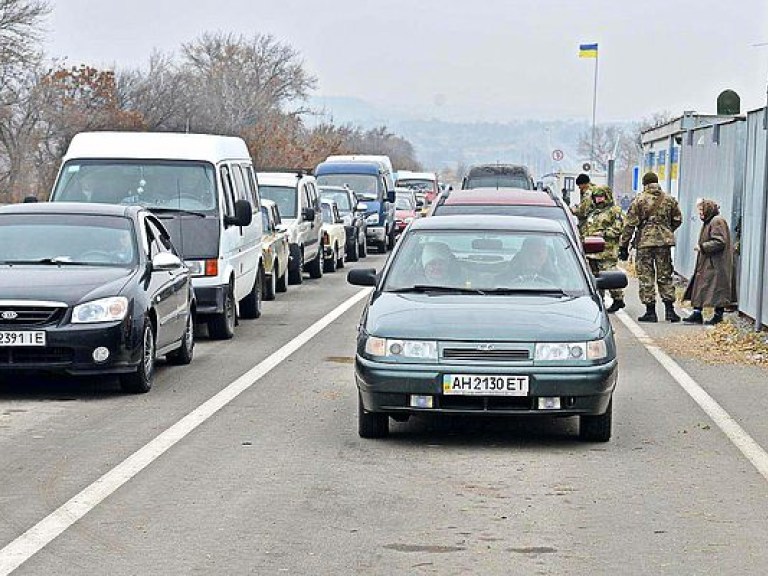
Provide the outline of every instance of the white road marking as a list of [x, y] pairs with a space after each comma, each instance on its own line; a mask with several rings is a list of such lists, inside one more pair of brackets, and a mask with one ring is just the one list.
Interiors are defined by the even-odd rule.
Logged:
[[764, 478], [768, 481], [768, 454], [706, 391], [676, 362], [655, 344], [654, 340], [648, 336], [644, 330], [624, 312], [620, 311], [616, 315], [629, 330], [643, 345], [647, 350], [712, 420], [728, 438], [742, 453]]
[[0, 575], [4, 576], [9, 574], [38, 552], [99, 504], [203, 423], [253, 385], [369, 294], [371, 289], [363, 289], [333, 310], [253, 368], [159, 435], [42, 520], [0, 550]]

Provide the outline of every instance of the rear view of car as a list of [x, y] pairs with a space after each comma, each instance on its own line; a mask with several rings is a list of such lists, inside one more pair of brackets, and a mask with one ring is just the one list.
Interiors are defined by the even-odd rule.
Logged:
[[501, 164], [485, 164], [481, 165], [472, 166], [468, 171], [462, 182], [462, 189], [489, 188], [514, 188], [530, 190], [535, 189], [534, 181], [527, 167], [519, 165]]
[[433, 202], [440, 190], [436, 173], [404, 171], [402, 170], [398, 172], [398, 177], [395, 185], [400, 188], [408, 188], [423, 194], [425, 200], [427, 204]]

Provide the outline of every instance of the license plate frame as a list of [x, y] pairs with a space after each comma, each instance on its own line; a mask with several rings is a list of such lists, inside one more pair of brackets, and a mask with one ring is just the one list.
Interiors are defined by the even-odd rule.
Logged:
[[528, 397], [530, 389], [530, 377], [517, 375], [481, 374], [444, 374], [442, 385], [443, 395], [452, 396], [491, 396], [514, 397]]
[[46, 331], [12, 330], [0, 330], [0, 347], [45, 347], [47, 343]]

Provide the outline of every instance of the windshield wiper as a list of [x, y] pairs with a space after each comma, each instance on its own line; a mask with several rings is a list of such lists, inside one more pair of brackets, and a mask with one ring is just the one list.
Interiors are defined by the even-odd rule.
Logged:
[[69, 260], [68, 257], [55, 257], [53, 258], [45, 258], [34, 260], [21, 260], [3, 261], [2, 264], [9, 265], [76, 265], [74, 266], [83, 265], [91, 265], [88, 263]]
[[204, 218], [206, 217], [206, 214], [199, 212], [191, 211], [183, 209], [165, 207], [145, 206], [152, 212], [163, 214], [178, 214], [189, 215]]
[[484, 295], [486, 291], [477, 289], [462, 287], [436, 286], [428, 285], [417, 285], [409, 287], [401, 288], [385, 291], [392, 293], [425, 293], [434, 292], [450, 294], [450, 293], [461, 294], [467, 294]]
[[570, 295], [558, 288], [543, 288], [539, 289], [535, 288], [494, 288], [492, 289], [483, 290], [486, 294], [497, 295], [518, 295], [516, 294], [527, 295], [568, 296]]

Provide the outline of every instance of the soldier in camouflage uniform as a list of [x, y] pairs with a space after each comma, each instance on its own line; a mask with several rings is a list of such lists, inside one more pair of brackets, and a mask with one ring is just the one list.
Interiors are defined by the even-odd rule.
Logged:
[[675, 244], [674, 232], [682, 224], [682, 216], [678, 202], [661, 190], [656, 173], [648, 172], [643, 177], [644, 190], [633, 200], [628, 211], [620, 241], [619, 260], [628, 260], [630, 241], [634, 239], [632, 244], [636, 249], [635, 265], [640, 286], [639, 290], [640, 298], [646, 307], [646, 313], [637, 319], [642, 322], [657, 322], [655, 282], [665, 307], [665, 319], [671, 322], [677, 322], [681, 319], [674, 310], [675, 292], [673, 284], [673, 267], [671, 249]]
[[576, 184], [579, 190], [579, 206], [570, 208], [576, 217], [577, 216], [579, 222], [579, 226], [582, 226], [587, 215], [587, 213], [592, 209], [592, 192], [595, 187], [591, 182], [587, 174], [581, 173], [576, 179]]
[[[605, 250], [599, 253], [587, 255], [588, 262], [594, 275], [598, 276], [601, 271], [615, 270], [617, 265], [619, 248], [619, 242], [623, 227], [623, 213], [619, 207], [615, 205], [611, 188], [607, 186], [600, 186], [591, 188], [591, 200], [582, 223], [578, 226], [582, 239], [591, 236], [599, 236], [605, 240]], [[613, 301], [607, 312], [613, 313], [625, 307], [623, 289], [617, 289], [609, 291]]]

